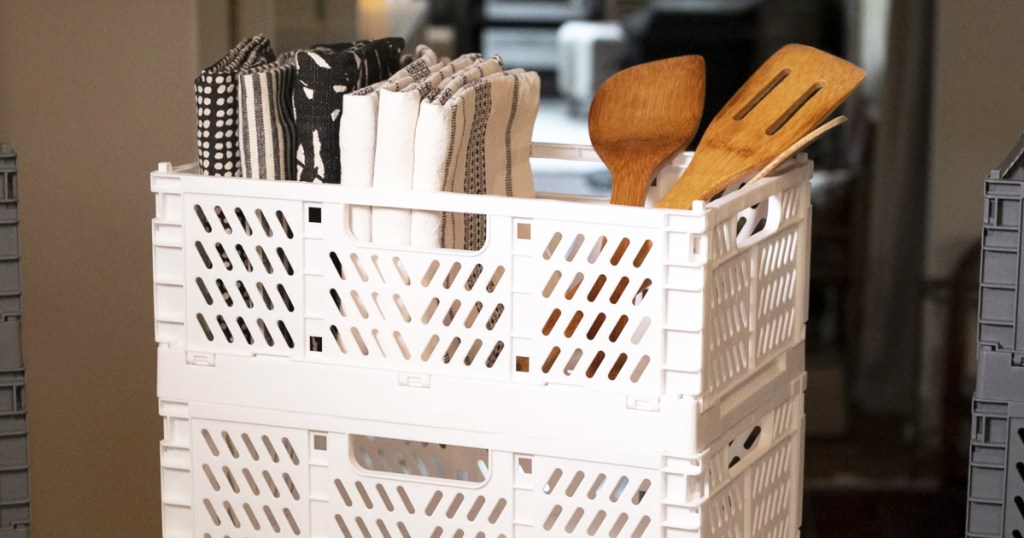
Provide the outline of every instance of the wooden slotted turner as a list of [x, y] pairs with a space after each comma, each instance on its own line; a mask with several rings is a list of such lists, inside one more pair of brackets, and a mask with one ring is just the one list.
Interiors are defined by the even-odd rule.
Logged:
[[864, 71], [856, 65], [811, 47], [792, 44], [781, 48], [759, 68], [727, 103], [708, 126], [691, 162], [678, 182], [656, 206], [663, 208], [688, 209], [694, 200], [705, 200], [737, 181], [761, 169], [812, 131], [848, 97], [864, 78]]
[[595, 94], [589, 112], [589, 132], [593, 147], [612, 174], [611, 204], [643, 206], [654, 174], [666, 161], [689, 145], [698, 128], [703, 111], [705, 84], [705, 65], [702, 56], [677, 57], [640, 64], [614, 74], [601, 85]]

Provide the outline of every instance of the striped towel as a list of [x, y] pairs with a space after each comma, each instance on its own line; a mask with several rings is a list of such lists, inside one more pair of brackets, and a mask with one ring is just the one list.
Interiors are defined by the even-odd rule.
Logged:
[[480, 62], [482, 56], [478, 53], [469, 53], [459, 56], [453, 60], [440, 63], [432, 67], [429, 73], [424, 76], [413, 81], [400, 90], [396, 88], [381, 88], [396, 91], [416, 92], [420, 94], [421, 98], [427, 98], [454, 75]]
[[[469, 83], [458, 91], [443, 105], [422, 103], [420, 115], [421, 123], [430, 118], [423, 126], [421, 149], [421, 129], [417, 125], [416, 142], [417, 146], [416, 165], [420, 162], [420, 149], [424, 150], [424, 169], [420, 170], [419, 184], [435, 189], [440, 181], [445, 191], [524, 197], [534, 197], [533, 180], [529, 160], [532, 131], [539, 105], [540, 81], [537, 73], [512, 70], [491, 75]], [[479, 250], [486, 240], [486, 219], [480, 214], [446, 213], [440, 223], [441, 244], [448, 248]]]
[[200, 72], [194, 83], [197, 115], [197, 150], [202, 173], [207, 175], [224, 176], [235, 176], [240, 170], [240, 160], [238, 142], [238, 114], [236, 78], [239, 71], [265, 64], [275, 58], [269, 41], [264, 35], [256, 35], [240, 42], [218, 61]]
[[240, 109], [239, 137], [241, 154], [242, 177], [277, 180], [294, 180], [296, 147], [295, 121], [292, 106], [292, 91], [296, 68], [296, 52], [290, 52], [280, 56], [274, 63], [241, 71], [238, 76], [238, 98]]
[[441, 84], [431, 90], [425, 97], [435, 103], [444, 104], [449, 99], [460, 89], [468, 83], [502, 71], [503, 67], [503, 60], [497, 55], [489, 59], [476, 61], [471, 65], [455, 73]]

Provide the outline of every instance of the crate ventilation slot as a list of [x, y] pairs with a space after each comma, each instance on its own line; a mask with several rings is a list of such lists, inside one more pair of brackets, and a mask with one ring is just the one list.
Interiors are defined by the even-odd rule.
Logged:
[[367, 357], [375, 359], [428, 362], [491, 369], [502, 359], [507, 343], [498, 329], [510, 322], [505, 315], [508, 306], [499, 298], [509, 284], [504, 265], [453, 262], [443, 265], [437, 259], [431, 260], [420, 270], [412, 274], [399, 258], [332, 251], [328, 255], [330, 262], [328, 297], [331, 305], [329, 331], [333, 346], [330, 352], [353, 358]]
[[[549, 262], [550, 270], [543, 270], [545, 278], [537, 282], [539, 295], [551, 306], [540, 320], [539, 336], [541, 356], [537, 358], [540, 367], [531, 369], [529, 356], [517, 357], [516, 372], [536, 371], [543, 374], [576, 380], [591, 379], [632, 383], [640, 382], [651, 358], [637, 349], [646, 347], [648, 337], [657, 333], [651, 330], [652, 319], [647, 310], [652, 307], [645, 302], [654, 286], [651, 276], [658, 273], [648, 267], [655, 246], [652, 240], [580, 233], [564, 235], [558, 231], [536, 243], [542, 248], [541, 258]], [[579, 340], [579, 348], [570, 344]]]
[[233, 428], [204, 427], [199, 429], [199, 437], [203, 440], [196, 446], [198, 467], [201, 472], [197, 478], [197, 497], [203, 508], [199, 511], [197, 524], [207, 529], [215, 529], [214, 533], [206, 532], [203, 536], [241, 538], [255, 534], [261, 535], [302, 536], [304, 531], [297, 514], [305, 500], [304, 496], [308, 486], [304, 481], [304, 462], [300, 457], [300, 450], [288, 436], [273, 434], [253, 434]]
[[652, 481], [647, 478], [633, 477], [610, 471], [604, 472], [578, 470], [574, 471], [556, 467], [547, 474], [547, 479], [541, 485], [541, 491], [550, 504], [538, 510], [545, 515], [542, 526], [543, 530], [552, 535], [606, 536], [638, 538], [644, 536], [651, 523], [650, 517], [637, 515], [637, 508], [650, 505]]
[[196, 326], [208, 342], [233, 344], [240, 343], [261, 348], [282, 348], [294, 349], [297, 305], [294, 301], [299, 285], [295, 263], [300, 257], [288, 217], [280, 210], [269, 212], [270, 218], [260, 209], [197, 204], [192, 207], [198, 224], [194, 249], [204, 269], [194, 280], [198, 309], [192, 307]]

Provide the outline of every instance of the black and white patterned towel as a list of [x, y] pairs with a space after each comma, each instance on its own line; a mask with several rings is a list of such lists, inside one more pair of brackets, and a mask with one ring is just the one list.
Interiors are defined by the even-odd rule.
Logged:
[[235, 176], [239, 174], [240, 160], [238, 141], [238, 130], [237, 75], [239, 71], [262, 65], [274, 60], [274, 55], [268, 39], [262, 35], [256, 35], [241, 42], [214, 64], [201, 71], [194, 84], [196, 100], [197, 122], [197, 147], [201, 172], [206, 175], [225, 176]]
[[243, 177], [276, 180], [295, 180], [296, 162], [296, 141], [294, 112], [292, 106], [292, 94], [296, 68], [296, 52], [289, 52], [281, 55], [275, 62], [238, 72], [239, 138], [241, 156], [241, 169]]
[[439, 69], [446, 63], [448, 59], [439, 59], [434, 51], [425, 45], [419, 45], [416, 49], [416, 57], [407, 63], [400, 69], [392, 74], [389, 78], [367, 86], [354, 90], [345, 96], [346, 101], [350, 97], [371, 95], [385, 89], [395, 91], [428, 77], [434, 70]]
[[342, 51], [330, 48], [319, 48], [298, 53], [293, 98], [297, 140], [296, 161], [296, 180], [329, 183], [340, 183], [340, 158], [338, 142], [339, 122], [342, 111], [342, 96], [350, 92], [386, 79], [399, 69], [400, 56], [405, 44], [403, 38], [387, 38], [379, 40], [359, 42]]

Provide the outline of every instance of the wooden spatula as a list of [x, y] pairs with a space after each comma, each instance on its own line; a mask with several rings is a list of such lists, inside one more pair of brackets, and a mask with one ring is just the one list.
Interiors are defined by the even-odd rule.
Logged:
[[589, 132], [594, 149], [612, 173], [611, 204], [643, 206], [653, 176], [663, 163], [690, 143], [699, 125], [703, 110], [705, 83], [705, 65], [701, 56], [682, 56], [637, 65], [614, 74], [600, 86], [593, 99], [589, 114]]
[[811, 47], [800, 45], [786, 45], [763, 64], [726, 104], [707, 128], [692, 160], [679, 181], [656, 206], [664, 208], [688, 209], [694, 200], [705, 200], [740, 179], [762, 168], [813, 130], [846, 99], [864, 78], [864, 71], [851, 63]]

